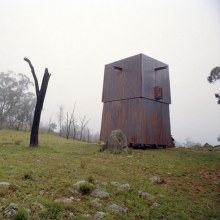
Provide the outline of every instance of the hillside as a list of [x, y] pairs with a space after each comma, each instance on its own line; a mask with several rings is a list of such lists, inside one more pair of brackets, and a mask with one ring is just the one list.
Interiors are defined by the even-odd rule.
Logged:
[[[180, 149], [136, 150], [130, 150], [128, 155], [107, 154], [99, 152], [100, 145], [69, 140], [47, 134], [40, 134], [40, 148], [28, 148], [29, 133], [11, 131], [7, 130], [0, 130], [0, 219], [6, 219], [2, 216], [7, 214], [13, 204], [9, 207], [10, 203], [14, 203], [19, 206], [19, 213], [25, 220], [25, 212], [29, 213], [29, 219], [92, 219], [98, 211], [106, 213], [104, 219], [220, 219], [220, 153], [219, 149], [200, 150]], [[80, 188], [82, 193], [78, 193], [72, 185], [81, 180], [89, 180], [87, 184]], [[93, 191], [99, 189], [108, 194], [102, 198], [96, 199], [99, 195], [90, 194], [89, 190]], [[154, 176], [159, 176], [161, 180], [156, 183], [151, 183], [150, 178]], [[120, 207], [117, 212], [112, 208], [113, 203]]]

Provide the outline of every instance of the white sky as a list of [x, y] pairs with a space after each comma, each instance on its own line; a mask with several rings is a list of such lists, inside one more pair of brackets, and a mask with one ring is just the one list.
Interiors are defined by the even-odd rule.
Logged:
[[89, 125], [93, 132], [100, 130], [102, 110], [101, 98], [104, 72], [104, 65], [111, 62], [141, 53], [145, 54], [168, 64], [170, 72], [171, 90], [172, 103], [170, 107], [170, 111], [172, 134], [177, 141], [184, 142], [186, 138], [191, 138], [194, 142], [217, 144], [216, 138], [220, 132], [220, 106], [213, 94], [220, 91], [220, 82], [211, 86], [206, 79], [213, 67], [220, 65], [220, 0], [109, 0], [31, 0], [0, 0], [0, 71], [12, 70], [16, 73], [20, 72], [32, 77], [29, 67], [23, 60], [25, 56], [31, 59], [40, 82], [46, 66], [51, 74], [42, 117], [45, 122], [51, 115], [55, 121], [58, 105], [63, 104], [66, 110], [71, 111], [76, 101], [76, 114], [81, 117], [86, 114], [91, 119]]

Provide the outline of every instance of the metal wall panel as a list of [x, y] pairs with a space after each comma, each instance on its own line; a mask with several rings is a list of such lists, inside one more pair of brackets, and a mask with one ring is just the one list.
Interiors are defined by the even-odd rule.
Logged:
[[[155, 100], [154, 93], [154, 88], [155, 86], [159, 86], [162, 88], [163, 92], [163, 99], [159, 100], [159, 102], [169, 103], [170, 104], [171, 103], [170, 90], [169, 76], [169, 72], [167, 64], [161, 62], [147, 56], [143, 55], [142, 56], [142, 97], [150, 99]], [[155, 69], [159, 67], [163, 67], [167, 65], [167, 69], [155, 70]]]
[[[142, 71], [141, 67], [142, 57], [141, 55], [137, 55], [132, 57], [128, 58], [109, 64], [105, 65], [105, 70], [103, 88], [103, 92], [102, 101], [105, 102], [118, 100], [139, 97], [141, 97], [142, 86], [142, 82], [141, 77]], [[113, 68], [116, 66], [122, 68], [122, 71]]]
[[170, 146], [171, 142], [170, 126], [169, 115], [169, 108], [168, 104], [153, 101], [148, 99], [140, 98], [130, 99], [105, 103], [103, 107], [102, 125], [101, 128], [100, 140], [106, 142], [111, 132], [116, 129], [121, 129], [126, 135], [129, 143], [138, 144], [163, 145]]

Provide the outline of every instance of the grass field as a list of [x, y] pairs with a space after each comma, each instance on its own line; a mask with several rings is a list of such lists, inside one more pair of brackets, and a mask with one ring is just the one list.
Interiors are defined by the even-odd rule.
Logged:
[[[40, 134], [40, 147], [36, 148], [32, 148], [28, 147], [29, 137], [28, 133], [5, 130], [0, 130], [0, 182], [9, 182], [12, 187], [4, 188], [0, 188], [0, 219], [3, 219], [3, 214], [8, 205], [13, 202], [18, 204], [22, 208], [30, 210], [29, 219], [92, 219], [85, 214], [93, 216], [98, 211], [102, 211], [108, 213], [104, 219], [199, 219], [220, 219], [220, 153], [219, 149], [199, 150], [179, 149], [133, 150], [124, 155], [114, 154], [108, 154], [99, 152], [100, 146], [94, 144], [74, 141], [47, 134]], [[85, 180], [89, 178], [96, 182], [96, 187], [110, 193], [110, 197], [106, 199], [100, 199], [102, 206], [98, 208], [91, 205], [91, 201], [95, 198], [90, 195], [72, 195], [69, 188], [79, 180]], [[114, 181], [122, 184], [127, 182], [133, 190], [129, 193], [117, 191], [110, 183]], [[116, 204], [127, 209], [127, 214], [107, 212], [106, 207], [111, 204]], [[165, 180], [163, 184], [151, 184], [149, 178], [155, 175], [158, 175]], [[138, 191], [147, 192], [155, 197], [152, 199], [146, 199], [138, 197]], [[74, 201], [69, 203], [55, 202], [56, 199], [69, 198], [74, 196]], [[41, 204], [46, 208], [41, 208], [39, 204]]]

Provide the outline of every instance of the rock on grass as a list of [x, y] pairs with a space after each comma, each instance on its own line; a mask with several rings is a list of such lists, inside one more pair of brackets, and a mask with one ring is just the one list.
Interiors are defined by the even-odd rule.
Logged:
[[106, 215], [106, 213], [104, 212], [97, 211], [96, 214], [95, 214], [93, 219], [95, 220], [104, 219]]
[[109, 198], [110, 196], [110, 194], [108, 192], [97, 189], [91, 193], [92, 196], [100, 198]]
[[161, 184], [165, 183], [164, 179], [159, 176], [153, 176], [149, 178], [150, 183], [155, 184]]
[[113, 205], [109, 205], [105, 208], [111, 212], [125, 214], [127, 213], [127, 209], [121, 207], [115, 204], [111, 204]]

